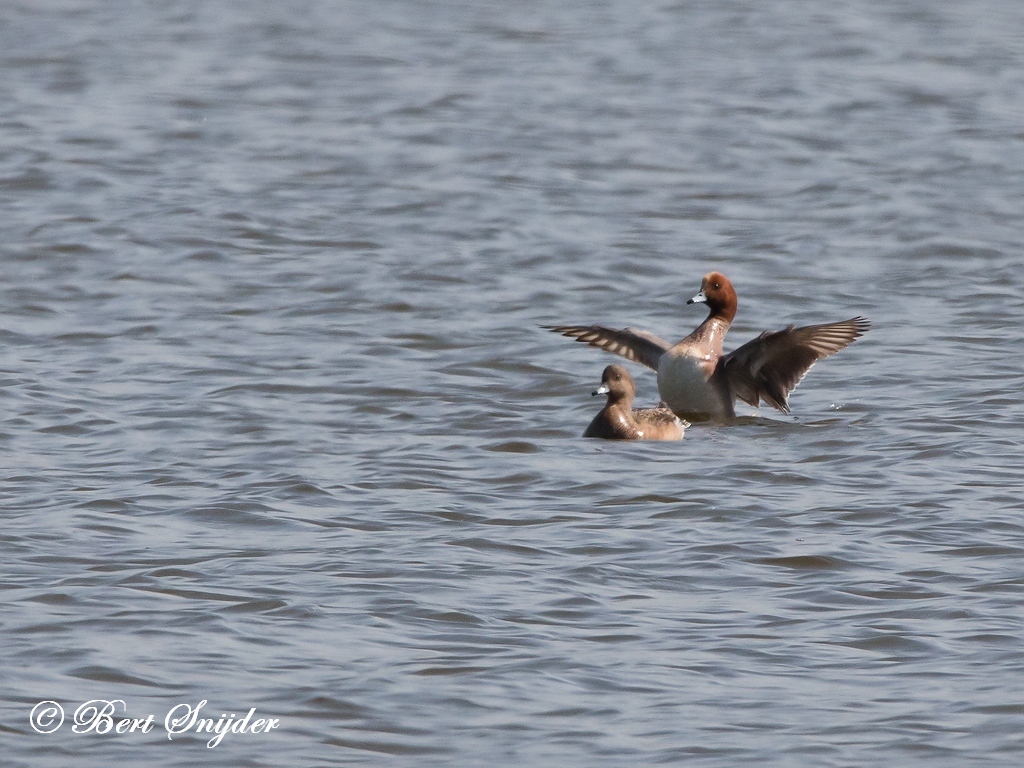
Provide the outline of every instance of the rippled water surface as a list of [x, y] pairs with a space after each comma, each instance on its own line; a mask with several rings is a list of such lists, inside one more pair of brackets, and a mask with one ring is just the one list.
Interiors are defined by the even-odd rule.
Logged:
[[[1020, 766], [1024, 757], [1024, 366], [1021, 359], [1024, 293], [1024, 6], [1015, 0], [799, 2], [347, 2], [34, 0], [7, 4], [0, 20], [0, 576], [2, 612], [0, 747], [6, 766], [419, 766]], [[767, 329], [868, 315], [874, 329], [850, 348], [816, 366], [791, 399], [794, 415], [747, 409], [734, 424], [695, 424], [681, 444], [622, 444], [578, 438], [600, 404], [589, 396], [611, 356], [541, 330], [540, 324], [606, 322], [680, 339], [704, 316], [684, 303], [710, 268], [730, 275], [741, 297], [728, 349]], [[278, 718], [270, 733], [167, 736], [165, 714], [207, 700], [203, 714]], [[74, 709], [91, 699], [123, 700], [116, 717], [155, 718], [150, 733], [73, 733]], [[37, 734], [29, 712], [46, 699], [67, 711], [59, 731]], [[643, 405], [657, 400], [654, 373], [631, 365]]]

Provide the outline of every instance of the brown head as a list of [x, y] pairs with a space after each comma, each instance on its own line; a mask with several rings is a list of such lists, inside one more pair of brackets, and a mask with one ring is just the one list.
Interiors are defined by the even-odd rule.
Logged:
[[623, 366], [614, 364], [606, 367], [603, 372], [601, 386], [591, 394], [594, 396], [608, 394], [608, 404], [621, 403], [629, 407], [635, 395], [635, 385], [629, 373]]
[[702, 280], [700, 293], [688, 300], [687, 304], [700, 303], [706, 303], [710, 311], [710, 316], [719, 318], [730, 323], [735, 316], [738, 304], [738, 298], [731, 282], [722, 274], [718, 272], [709, 272]]

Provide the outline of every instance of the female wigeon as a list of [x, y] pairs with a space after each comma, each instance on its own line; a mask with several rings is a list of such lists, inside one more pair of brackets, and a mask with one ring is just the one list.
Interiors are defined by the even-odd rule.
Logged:
[[685, 426], [690, 426], [665, 407], [633, 410], [632, 405], [635, 394], [635, 385], [628, 371], [621, 365], [609, 365], [604, 369], [601, 386], [593, 392], [594, 396], [607, 394], [608, 398], [605, 406], [591, 422], [582, 437], [614, 439], [670, 441], [683, 439]]
[[730, 281], [722, 273], [712, 272], [703, 277], [700, 292], [686, 303], [707, 303], [710, 314], [692, 333], [673, 345], [647, 332], [630, 328], [618, 330], [599, 325], [583, 326], [544, 326], [554, 331], [645, 365], [657, 371], [660, 397], [678, 415], [693, 418], [730, 418], [735, 416], [736, 398], [755, 407], [762, 401], [783, 412], [789, 413], [788, 396], [815, 362], [844, 348], [868, 330], [871, 322], [861, 316], [840, 322], [796, 328], [792, 325], [780, 331], [764, 333], [728, 354], [723, 354], [723, 342], [737, 310], [737, 295]]

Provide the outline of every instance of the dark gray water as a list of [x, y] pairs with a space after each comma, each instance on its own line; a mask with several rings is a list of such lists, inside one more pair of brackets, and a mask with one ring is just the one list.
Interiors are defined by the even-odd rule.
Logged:
[[[798, 2], [350, 2], [25, 0], [0, 13], [0, 579], [2, 606], [0, 752], [9, 766], [637, 766], [1020, 766], [1024, 757], [1024, 364], [1024, 5], [1015, 0]], [[538, 329], [547, 322], [631, 324], [677, 340], [704, 317], [684, 302], [713, 267], [732, 277], [742, 302], [727, 349], [766, 329], [867, 315], [875, 327], [862, 341], [815, 367], [790, 401], [795, 412], [693, 426], [682, 444], [622, 444], [577, 438], [600, 405], [588, 396], [612, 357]], [[207, 700], [202, 716], [278, 718], [268, 733], [167, 735], [165, 714]], [[149, 733], [73, 733], [75, 709], [92, 700], [120, 700], [115, 716], [153, 720]], [[56, 733], [36, 733], [29, 712], [48, 699], [66, 710]], [[654, 374], [633, 366], [642, 405], [657, 399]]]

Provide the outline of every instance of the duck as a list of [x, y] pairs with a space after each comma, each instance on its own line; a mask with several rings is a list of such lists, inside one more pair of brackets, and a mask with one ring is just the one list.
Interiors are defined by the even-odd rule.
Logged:
[[734, 418], [737, 399], [758, 409], [762, 402], [786, 414], [790, 414], [789, 395], [816, 362], [845, 348], [869, 330], [871, 321], [861, 316], [838, 322], [798, 327], [791, 325], [781, 330], [763, 333], [727, 354], [723, 350], [723, 344], [738, 309], [738, 297], [731, 280], [715, 270], [703, 276], [699, 292], [687, 304], [705, 303], [710, 314], [695, 330], [673, 345], [649, 332], [632, 328], [616, 329], [601, 325], [563, 325], [542, 327], [656, 370], [660, 398], [678, 417], [699, 420]]
[[604, 407], [593, 419], [582, 435], [586, 438], [665, 441], [682, 440], [688, 423], [680, 419], [667, 407], [633, 410], [632, 405], [635, 395], [635, 384], [628, 370], [621, 365], [613, 364], [606, 367], [603, 372], [600, 386], [593, 392], [592, 396], [607, 395], [607, 401]]

